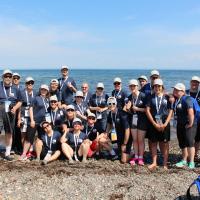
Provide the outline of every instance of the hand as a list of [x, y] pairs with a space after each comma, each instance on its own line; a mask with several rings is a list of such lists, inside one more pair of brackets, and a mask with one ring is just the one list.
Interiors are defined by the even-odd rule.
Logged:
[[30, 125], [33, 129], [35, 126], [35, 121], [31, 121], [30, 124]]
[[80, 111], [76, 111], [76, 114], [80, 116], [81, 115]]
[[161, 127], [162, 132], [163, 132], [167, 125], [166, 124], [162, 124], [160, 125]]
[[134, 104], [132, 108], [134, 112], [138, 111], [138, 106], [137, 108]]
[[96, 107], [96, 111], [99, 112], [101, 112], [101, 108], [100, 107]]
[[193, 124], [186, 124], [185, 128], [187, 129], [192, 127]]
[[129, 110], [131, 107], [131, 101], [128, 101], [127, 105], [126, 103], [126, 110]]
[[14, 114], [15, 114], [16, 110], [16, 107], [15, 106], [11, 109], [11, 113]]
[[73, 87], [71, 83], [72, 82], [67, 82], [67, 86], [70, 88], [72, 88]]
[[156, 123], [155, 123], [154, 127], [160, 132], [162, 131], [162, 128], [160, 124]]

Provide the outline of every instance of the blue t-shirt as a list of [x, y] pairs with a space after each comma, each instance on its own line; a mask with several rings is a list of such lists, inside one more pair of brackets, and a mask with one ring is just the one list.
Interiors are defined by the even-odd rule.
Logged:
[[53, 136], [52, 138], [47, 135], [46, 133], [41, 135], [41, 139], [43, 143], [43, 148], [44, 146], [45, 151], [53, 151], [53, 152], [60, 149], [60, 143], [61, 133], [57, 131], [53, 131]]
[[85, 140], [88, 138], [86, 134], [84, 132], [80, 132], [79, 136], [77, 138], [74, 133], [70, 132], [66, 135], [67, 142], [71, 147], [73, 150], [77, 149], [75, 150], [79, 149], [80, 146], [83, 142]]
[[36, 96], [32, 101], [31, 105], [29, 105], [33, 107], [33, 111], [34, 119], [37, 124], [39, 124], [43, 121], [45, 120], [45, 115], [48, 111], [49, 104], [49, 100], [47, 98], [43, 99], [44, 98], [40, 96]]
[[73, 86], [73, 87], [77, 88], [76, 85], [76, 84], [72, 77], [68, 77], [65, 81], [63, 78], [59, 78], [58, 81], [59, 81], [59, 85], [61, 96], [61, 101], [66, 104], [68, 105], [72, 103], [73, 101], [73, 91], [66, 85], [70, 82]]
[[2, 80], [0, 83], [0, 102], [2, 103], [6, 101], [7, 100], [12, 102], [13, 103], [17, 103], [17, 102], [22, 100], [21, 98], [20, 91], [15, 85], [7, 86], [4, 87]]

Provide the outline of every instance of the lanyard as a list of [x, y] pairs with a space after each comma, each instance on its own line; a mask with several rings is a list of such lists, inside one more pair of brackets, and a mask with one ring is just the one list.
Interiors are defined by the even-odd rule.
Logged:
[[199, 90], [196, 95], [195, 99], [197, 99], [197, 98], [199, 94], [200, 90]]
[[79, 134], [78, 136], [74, 134], [74, 139], [75, 149], [77, 149], [79, 137]]
[[136, 100], [132, 94], [132, 98], [133, 102], [132, 101], [133, 105], [135, 105], [136, 106], [138, 101], [139, 95], [139, 93], [136, 98]]
[[117, 98], [119, 95], [121, 91], [121, 89], [117, 92], [115, 89], [114, 97]]
[[86, 135], [88, 136], [91, 132], [93, 130], [94, 126], [92, 127], [91, 128], [89, 132], [88, 129], [88, 124], [86, 127]]
[[157, 113], [158, 114], [159, 114], [160, 108], [162, 103], [163, 95], [160, 97], [160, 101], [158, 103], [158, 96], [155, 96], [156, 107]]
[[86, 93], [84, 97], [84, 101], [86, 101], [88, 93]]
[[62, 81], [61, 79], [60, 84], [60, 90], [62, 90], [64, 84], [68, 79], [68, 77], [66, 77], [65, 80]]
[[102, 96], [100, 96], [99, 104], [98, 105], [97, 97], [96, 95], [96, 104], [98, 108], [100, 104], [101, 105], [102, 100]]
[[179, 99], [175, 101], [174, 114], [175, 116], [176, 114], [177, 105], [179, 104], [179, 103], [181, 99], [180, 97]]
[[111, 116], [113, 128], [115, 129], [115, 125], [118, 112], [119, 111], [116, 111], [114, 120], [113, 118], [113, 114], [115, 114], [111, 112]]
[[48, 112], [47, 108], [49, 107], [47, 104], [47, 102], [45, 102], [45, 98], [41, 97], [42, 98], [45, 109], [46, 113]]
[[[27, 105], [30, 105], [29, 98], [29, 96], [27, 90], [25, 92], [26, 95]], [[33, 90], [31, 93], [31, 97], [33, 98]]]
[[78, 109], [82, 115], [84, 114], [84, 110], [83, 105], [80, 106], [77, 104]]
[[[8, 100], [8, 96], [4, 85], [3, 84], [4, 93], [7, 100]], [[11, 85], [9, 88], [9, 91], [10, 89], [9, 94], [11, 94]]]
[[72, 121], [68, 120], [67, 121], [69, 127], [67, 128], [74, 127], [72, 125]]
[[52, 143], [54, 132], [53, 133], [50, 139], [50, 145], [48, 146], [47, 134], [46, 136], [45, 134], [45, 138], [47, 147], [49, 147], [50, 151], [51, 151]]
[[55, 112], [51, 110], [51, 117], [53, 125], [55, 125], [55, 121], [57, 113], [57, 109]]

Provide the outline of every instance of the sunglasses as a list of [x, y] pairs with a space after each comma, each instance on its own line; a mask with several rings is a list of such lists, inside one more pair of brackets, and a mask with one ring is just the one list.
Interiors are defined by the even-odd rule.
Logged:
[[76, 96], [76, 98], [84, 98], [81, 96]]
[[33, 85], [34, 83], [34, 81], [30, 81], [25, 83], [28, 85]]
[[43, 129], [45, 129], [49, 127], [51, 125], [47, 124], [46, 126], [43, 126]]
[[51, 103], [57, 103], [57, 101], [53, 100], [51, 101], [49, 102]]
[[87, 89], [89, 87], [80, 87], [83, 89]]
[[103, 88], [97, 88], [97, 90], [103, 90]]
[[79, 126], [83, 125], [79, 122], [75, 122], [74, 124], [73, 122], [73, 126], [77, 125], [81, 125]]
[[88, 119], [93, 120], [95, 120], [95, 117], [88, 117]]
[[4, 78], [10, 78], [11, 80], [12, 76], [10, 75], [5, 75]]
[[72, 109], [67, 109], [67, 112], [74, 112], [74, 110]]
[[114, 85], [120, 85], [122, 83], [118, 82], [115, 82]]
[[109, 106], [116, 105], [116, 103], [108, 103]]
[[19, 80], [21, 78], [17, 77], [13, 77], [14, 80]]
[[129, 85], [129, 87], [136, 87], [136, 85]]

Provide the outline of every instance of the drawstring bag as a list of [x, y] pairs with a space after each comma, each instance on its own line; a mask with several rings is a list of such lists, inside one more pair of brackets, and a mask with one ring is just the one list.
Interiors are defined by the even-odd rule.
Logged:
[[187, 191], [187, 198], [188, 200], [192, 200], [192, 198], [190, 194], [190, 189], [193, 185], [197, 185], [196, 186], [198, 190], [199, 196], [200, 199], [200, 176], [198, 176], [198, 178], [194, 180], [194, 181], [190, 186]]

